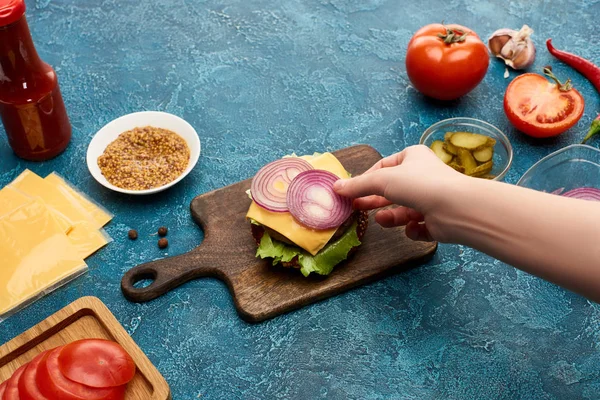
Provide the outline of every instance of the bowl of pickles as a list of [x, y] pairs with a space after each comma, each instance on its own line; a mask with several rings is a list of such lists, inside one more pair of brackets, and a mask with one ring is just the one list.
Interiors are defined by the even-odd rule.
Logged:
[[469, 118], [451, 118], [436, 123], [428, 128], [421, 137], [420, 144], [430, 147], [437, 156], [445, 163], [456, 170], [466, 175], [479, 178], [498, 180], [502, 180], [511, 166], [513, 157], [513, 150], [507, 136], [495, 126], [480, 120]]

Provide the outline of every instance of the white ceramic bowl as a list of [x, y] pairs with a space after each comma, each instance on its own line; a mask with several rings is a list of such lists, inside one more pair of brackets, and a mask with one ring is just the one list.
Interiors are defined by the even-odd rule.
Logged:
[[[180, 117], [168, 113], [152, 111], [145, 111], [125, 115], [112, 121], [99, 130], [92, 139], [88, 147], [87, 154], [87, 165], [90, 172], [95, 179], [102, 185], [111, 190], [127, 194], [136, 195], [144, 195], [156, 193], [164, 190], [176, 184], [189, 174], [196, 164], [200, 156], [201, 146], [198, 134], [192, 126]], [[186, 142], [190, 150], [190, 158], [188, 166], [180, 176], [173, 181], [159, 187], [143, 190], [129, 190], [117, 187], [108, 182], [101, 172], [97, 162], [98, 158], [103, 154], [107, 146], [116, 139], [123, 132], [139, 127], [144, 127], [149, 126], [171, 130], [183, 138]]]

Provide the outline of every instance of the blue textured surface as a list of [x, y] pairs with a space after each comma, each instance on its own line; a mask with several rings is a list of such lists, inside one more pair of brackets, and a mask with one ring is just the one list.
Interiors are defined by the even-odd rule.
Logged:
[[[585, 79], [549, 56], [542, 42], [552, 36], [557, 47], [569, 49], [600, 63], [600, 48], [596, 41], [600, 1], [592, 0], [501, 2], [468, 1], [318, 0], [287, 1], [265, 0], [27, 0], [29, 21], [39, 53], [57, 70], [74, 129], [73, 143], [61, 157], [45, 163], [28, 163], [14, 157], [0, 132], [0, 184], [5, 185], [27, 167], [42, 175], [57, 170], [117, 215], [106, 228], [115, 241], [88, 260], [91, 272], [0, 324], [0, 343], [8, 340], [82, 295], [100, 296], [168, 380], [175, 399], [329, 398], [334, 399], [456, 399], [485, 398], [559, 399], [600, 398], [600, 306], [467, 248], [442, 244], [434, 260], [423, 267], [380, 281], [256, 326], [239, 320], [225, 285], [213, 279], [196, 280], [148, 304], [130, 304], [122, 296], [118, 285], [123, 272], [140, 263], [190, 250], [202, 241], [202, 232], [193, 224], [188, 211], [189, 202], [197, 195], [251, 176], [264, 163], [287, 153], [332, 150], [358, 143], [369, 143], [386, 156], [418, 141], [423, 129], [441, 119], [456, 116], [476, 117], [495, 124], [508, 134], [515, 148], [515, 161], [506, 181], [514, 183], [537, 159], [568, 144], [578, 142], [600, 106], [599, 96]], [[575, 129], [557, 139], [541, 142], [529, 141], [511, 128], [502, 111], [502, 95], [509, 80], [503, 79], [504, 65], [494, 59], [482, 84], [468, 96], [445, 106], [425, 99], [409, 86], [404, 65], [405, 49], [412, 33], [426, 23], [442, 21], [462, 23], [485, 37], [498, 28], [532, 25], [539, 54], [533, 69], [552, 64], [558, 76], [570, 75], [587, 100], [586, 113]], [[199, 163], [190, 176], [168, 192], [144, 198], [122, 196], [105, 190], [93, 181], [83, 163], [87, 144], [98, 129], [117, 116], [140, 110], [162, 110], [182, 116], [198, 130], [204, 148]], [[161, 224], [170, 227], [168, 253], [159, 251], [152, 233]], [[140, 240], [131, 243], [126, 236], [130, 227], [140, 231]]]

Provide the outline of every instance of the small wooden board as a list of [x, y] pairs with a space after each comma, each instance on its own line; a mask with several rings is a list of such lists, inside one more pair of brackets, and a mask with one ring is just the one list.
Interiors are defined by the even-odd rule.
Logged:
[[[121, 288], [126, 298], [138, 302], [149, 301], [190, 280], [200, 277], [215, 277], [224, 281], [232, 293], [237, 310], [244, 319], [251, 322], [259, 322], [340, 293], [354, 287], [406, 269], [429, 259], [437, 250], [437, 243], [414, 242], [406, 237], [403, 228], [383, 229], [370, 217], [369, 226], [360, 246], [350, 258], [340, 265], [327, 277], [315, 276], [303, 277], [299, 271], [272, 266], [270, 261], [255, 258], [256, 244], [251, 236], [249, 224], [245, 217], [251, 201], [245, 193], [250, 187], [251, 178], [215, 191], [198, 196], [191, 202], [191, 212], [194, 219], [204, 230], [205, 239], [199, 246], [186, 254], [155, 261], [132, 268], [122, 279]], [[354, 176], [361, 174], [382, 158], [371, 146], [359, 145], [333, 152], [348, 171]], [[148, 278], [153, 281], [148, 287], [136, 288], [135, 283]]]
[[109, 310], [97, 297], [82, 297], [15, 338], [0, 347], [0, 382], [7, 380], [20, 366], [30, 361], [39, 353], [80, 339], [91, 338], [100, 338], [116, 341], [131, 355], [137, 367], [135, 378], [128, 384], [125, 400], [170, 400], [171, 396], [169, 387], [166, 381]]

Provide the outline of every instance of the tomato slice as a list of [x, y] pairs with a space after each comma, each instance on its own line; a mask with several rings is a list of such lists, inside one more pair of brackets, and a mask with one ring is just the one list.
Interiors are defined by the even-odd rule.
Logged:
[[130, 355], [116, 342], [100, 339], [85, 339], [70, 343], [63, 348], [58, 358], [59, 369], [65, 377], [73, 381], [93, 387], [104, 388], [124, 385], [133, 379], [136, 371], [136, 366]]
[[47, 352], [43, 352], [38, 355], [28, 364], [21, 377], [18, 384], [18, 388], [20, 397], [20, 400], [50, 400], [40, 392], [36, 382], [37, 370], [40, 363]]
[[0, 399], [2, 399], [6, 389], [7, 381], [6, 381], [1, 384], [0, 385]]
[[58, 356], [63, 347], [61, 346], [47, 353], [38, 366], [36, 381], [38, 387], [44, 396], [51, 400], [124, 400], [125, 386], [110, 388], [94, 388], [69, 380], [60, 372], [58, 364]]
[[21, 377], [24, 371], [28, 364], [24, 364], [18, 369], [14, 372], [10, 379], [6, 382], [6, 386], [5, 391], [2, 397], [3, 400], [20, 400], [18, 385], [19, 380]]
[[530, 136], [539, 138], [556, 136], [564, 132], [576, 124], [582, 116], [584, 109], [584, 100], [581, 94], [575, 89], [560, 91], [558, 85], [549, 81], [541, 75], [533, 73], [526, 73], [514, 79], [507, 88], [504, 99], [504, 109], [509, 120], [517, 129]]

